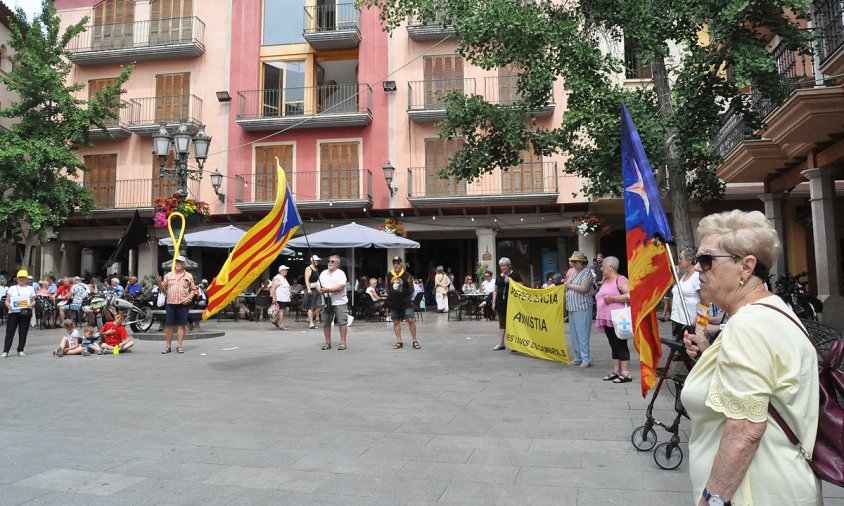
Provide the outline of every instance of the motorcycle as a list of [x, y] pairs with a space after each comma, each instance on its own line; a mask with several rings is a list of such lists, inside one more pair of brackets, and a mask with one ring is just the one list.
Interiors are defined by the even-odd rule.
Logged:
[[800, 279], [807, 276], [808, 272], [802, 272], [792, 275], [785, 273], [778, 279], [774, 285], [776, 295], [780, 296], [791, 308], [798, 317], [802, 319], [818, 321], [818, 313], [823, 312], [823, 303], [818, 299], [812, 295], [807, 293], [804, 286]]
[[[88, 297], [83, 304], [83, 311], [87, 312], [93, 312], [95, 321], [98, 314], [103, 314], [112, 309], [118, 312], [125, 312], [126, 316], [125, 325], [129, 325], [134, 332], [146, 332], [152, 327], [153, 321], [153, 308], [139, 301], [138, 305], [129, 300], [119, 297], [112, 293], [106, 293], [100, 295]], [[141, 301], [145, 296], [141, 296]]]

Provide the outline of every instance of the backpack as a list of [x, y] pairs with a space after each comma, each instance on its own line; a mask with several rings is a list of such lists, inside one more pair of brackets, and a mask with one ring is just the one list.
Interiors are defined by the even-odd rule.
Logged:
[[[819, 364], [819, 393], [820, 397], [817, 435], [812, 459], [808, 461], [816, 476], [821, 479], [840, 486], [844, 486], [844, 408], [838, 399], [844, 399], [844, 373], [840, 369], [844, 360], [844, 339], [836, 339], [826, 354], [821, 351], [805, 328], [792, 317], [778, 308], [764, 303], [757, 304], [776, 310], [787, 317], [800, 328], [818, 352], [822, 359]], [[768, 411], [785, 433], [791, 443], [797, 447], [806, 456], [799, 440], [776, 409], [769, 403]]]

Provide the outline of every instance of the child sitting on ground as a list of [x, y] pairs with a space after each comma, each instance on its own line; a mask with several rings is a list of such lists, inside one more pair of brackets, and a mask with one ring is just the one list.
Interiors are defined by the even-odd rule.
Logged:
[[83, 338], [82, 343], [83, 351], [87, 351], [89, 353], [95, 353], [99, 355], [103, 354], [102, 350], [98, 344], [95, 335], [96, 329], [91, 326], [86, 326], [83, 330]]
[[81, 335], [72, 319], [65, 319], [63, 322], [63, 326], [67, 334], [61, 338], [59, 347], [53, 351], [53, 355], [60, 357], [64, 355], [90, 355], [81, 345]]
[[126, 318], [126, 313], [118, 313], [113, 322], [107, 322], [102, 328], [100, 332], [104, 339], [102, 347], [105, 353], [111, 353], [116, 346], [120, 352], [129, 352], [134, 344], [132, 339], [128, 336], [128, 332], [123, 324]]

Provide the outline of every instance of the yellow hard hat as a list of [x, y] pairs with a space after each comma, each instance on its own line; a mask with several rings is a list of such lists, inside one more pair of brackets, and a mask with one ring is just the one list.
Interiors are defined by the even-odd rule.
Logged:
[[18, 271], [16, 277], [20, 278], [21, 277], [28, 278], [29, 275], [27, 271], [23, 269], [22, 269]]

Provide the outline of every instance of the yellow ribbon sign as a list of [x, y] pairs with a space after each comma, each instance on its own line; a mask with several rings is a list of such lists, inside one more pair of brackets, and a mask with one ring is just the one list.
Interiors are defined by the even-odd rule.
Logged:
[[[174, 254], [170, 272], [175, 271], [176, 259], [180, 254], [180, 245], [184, 236], [186, 227], [186, 223], [184, 215], [178, 212], [173, 212], [168, 217], [168, 230], [170, 237], [173, 240]], [[178, 237], [174, 234], [172, 226], [172, 221], [175, 216], [181, 219], [181, 228], [180, 226]]]
[[505, 332], [508, 348], [538, 358], [570, 364], [571, 362], [566, 346], [564, 318], [564, 286], [558, 286], [542, 289], [532, 289], [510, 279], [508, 285], [506, 327]]

